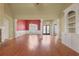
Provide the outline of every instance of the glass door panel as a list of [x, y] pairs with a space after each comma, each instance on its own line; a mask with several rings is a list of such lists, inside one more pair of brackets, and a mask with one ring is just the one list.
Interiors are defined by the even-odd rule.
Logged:
[[50, 26], [48, 25], [44, 25], [43, 28], [43, 34], [47, 35], [50, 34]]
[[50, 32], [50, 28], [47, 24], [47, 32], [49, 35]]
[[46, 26], [44, 24], [43, 28], [43, 32], [45, 35], [46, 31]]

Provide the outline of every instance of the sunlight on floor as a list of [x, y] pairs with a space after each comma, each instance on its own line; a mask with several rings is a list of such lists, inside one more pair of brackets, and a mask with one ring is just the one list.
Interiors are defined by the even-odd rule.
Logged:
[[43, 35], [42, 46], [47, 48], [48, 47], [50, 46], [51, 40], [50, 38], [52, 37], [49, 35]]
[[[52, 39], [51, 35], [44, 35], [42, 36], [42, 40], [40, 41], [39, 42], [40, 38], [39, 40], [38, 35], [29, 35], [28, 44], [28, 46], [30, 50], [34, 50], [38, 48], [39, 45], [45, 48], [45, 49], [49, 49], [50, 47]], [[52, 42], [52, 43], [57, 44], [58, 38], [57, 36], [52, 38], [54, 39], [56, 40], [52, 40], [55, 42]], [[40, 42], [41, 42], [41, 43], [40, 44]]]
[[38, 36], [36, 35], [29, 35], [28, 44], [30, 46], [28, 46], [30, 50], [35, 50], [37, 47], [39, 43], [38, 40]]
[[59, 43], [58, 42], [59, 37], [57, 36], [54, 37], [55, 41], [55, 44]]

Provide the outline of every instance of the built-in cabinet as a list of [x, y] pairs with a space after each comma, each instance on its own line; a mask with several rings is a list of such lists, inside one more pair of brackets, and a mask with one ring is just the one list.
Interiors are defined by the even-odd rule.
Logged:
[[79, 52], [79, 4], [73, 4], [69, 6], [69, 7], [64, 10], [64, 21], [65, 19], [64, 26], [65, 24], [64, 29], [65, 30], [63, 34], [62, 32], [62, 42], [69, 47], [78, 52]]
[[73, 11], [70, 11], [67, 16], [68, 22], [68, 32], [71, 33], [75, 33], [76, 26], [75, 28], [76, 21], [75, 23], [76, 19], [76, 14], [75, 13], [77, 12]]

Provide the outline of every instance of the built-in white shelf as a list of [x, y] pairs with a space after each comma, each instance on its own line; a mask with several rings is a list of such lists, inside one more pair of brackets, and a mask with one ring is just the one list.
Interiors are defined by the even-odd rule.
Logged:
[[71, 5], [67, 8], [64, 10], [64, 18], [65, 22], [63, 23], [65, 23], [64, 30], [65, 30], [62, 34], [62, 42], [69, 47], [78, 52], [79, 52], [79, 45], [78, 47], [79, 43], [79, 4], [73, 4]]
[[76, 16], [74, 15], [72, 15], [67, 18], [72, 18]]
[[75, 33], [75, 21], [76, 19], [75, 14], [76, 16], [75, 11], [71, 11], [67, 14], [68, 18], [67, 16], [68, 24], [68, 29], [69, 33]]

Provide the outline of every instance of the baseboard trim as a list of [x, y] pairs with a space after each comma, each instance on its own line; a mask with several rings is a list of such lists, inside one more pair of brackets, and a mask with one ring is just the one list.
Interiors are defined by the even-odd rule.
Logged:
[[66, 46], [77, 53], [79, 53], [79, 51], [76, 50], [71, 47], [70, 47], [63, 42], [61, 43]]

